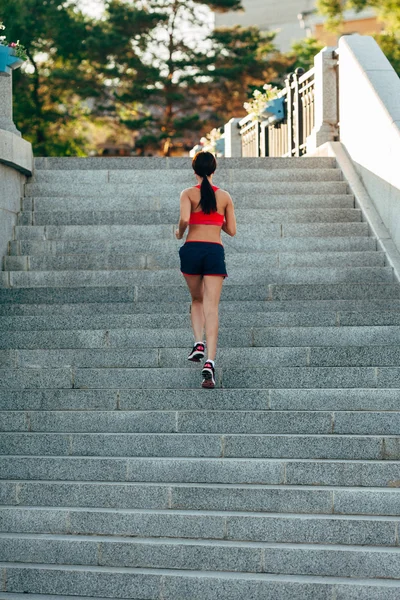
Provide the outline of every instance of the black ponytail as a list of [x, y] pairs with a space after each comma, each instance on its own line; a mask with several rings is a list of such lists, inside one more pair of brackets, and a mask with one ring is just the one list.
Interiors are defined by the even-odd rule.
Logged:
[[209, 152], [199, 151], [192, 160], [192, 166], [196, 174], [203, 178], [200, 189], [201, 196], [199, 205], [201, 206], [202, 211], [206, 214], [217, 211], [216, 196], [208, 177], [214, 173], [217, 165], [216, 160], [213, 154]]

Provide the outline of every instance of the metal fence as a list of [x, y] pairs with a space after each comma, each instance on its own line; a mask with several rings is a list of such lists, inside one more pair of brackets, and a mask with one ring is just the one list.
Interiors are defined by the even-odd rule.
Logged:
[[285, 82], [285, 88], [279, 92], [278, 96], [284, 99], [284, 120], [273, 124], [269, 120], [261, 121], [255, 120], [249, 115], [239, 122], [242, 144], [242, 156], [250, 157], [269, 156], [301, 156], [306, 153], [306, 141], [314, 126], [315, 117], [314, 112], [314, 67], [305, 73], [302, 68], [289, 75]]

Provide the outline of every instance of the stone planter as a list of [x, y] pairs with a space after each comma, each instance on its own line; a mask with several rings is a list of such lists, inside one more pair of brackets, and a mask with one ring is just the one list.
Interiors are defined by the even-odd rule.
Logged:
[[13, 70], [18, 68], [22, 65], [24, 61], [16, 55], [14, 48], [0, 44], [0, 74], [10, 75]]

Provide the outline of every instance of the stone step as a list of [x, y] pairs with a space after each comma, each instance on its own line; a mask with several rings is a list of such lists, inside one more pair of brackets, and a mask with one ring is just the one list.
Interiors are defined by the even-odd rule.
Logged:
[[26, 412], [14, 410], [10, 411], [0, 411], [0, 432], [57, 433], [108, 433], [187, 433], [200, 434], [204, 433], [265, 434], [313, 434], [356, 435], [360, 436], [373, 435], [398, 435], [400, 428], [400, 408], [395, 411], [327, 411], [302, 411], [299, 406], [298, 410], [226, 410], [197, 410], [111, 411], [38, 411]]
[[[91, 316], [87, 314], [74, 313], [73, 309], [62, 311], [64, 314], [53, 313], [47, 310], [43, 310], [42, 315], [22, 316], [2, 316], [0, 323], [0, 331], [4, 331], [57, 330], [80, 330], [122, 328], [132, 329], [137, 328], [187, 328], [190, 322], [189, 311], [186, 306], [179, 311], [184, 314], [169, 313], [141, 314], [112, 314], [108, 316], [102, 313]], [[300, 311], [296, 313], [283, 312], [245, 312], [246, 306], [242, 306], [243, 312], [235, 314], [235, 327], [280, 326], [331, 326], [350, 325], [353, 317], [356, 322], [359, 313], [313, 312]], [[223, 305], [220, 309], [220, 325], [225, 328], [232, 325], [232, 311], [225, 310]], [[371, 313], [370, 324], [375, 326], [378, 313]], [[397, 317], [400, 325], [400, 313], [394, 313]], [[8, 311], [2, 311], [3, 315]], [[362, 319], [366, 320], [365, 314]]]
[[160, 390], [92, 389], [0, 390], [0, 410], [9, 411], [152, 411], [160, 410], [169, 411], [224, 411], [263, 410], [290, 411], [306, 410], [314, 411], [399, 411], [398, 390], [394, 389], [241, 389], [239, 395], [235, 389], [215, 389], [212, 394], [205, 390], [188, 390], [182, 389]]
[[[132, 193], [114, 196], [92, 197], [69, 195], [67, 188], [62, 195], [38, 196], [32, 196], [26, 195], [22, 200], [22, 210], [26, 211], [66, 213], [64, 211], [75, 211], [79, 213], [91, 211], [96, 213], [128, 210], [137, 213], [144, 213], [152, 215], [156, 224], [158, 212], [172, 211], [176, 216], [179, 212], [179, 195], [173, 194], [155, 194], [151, 196], [135, 193], [134, 203], [132, 199]], [[342, 208], [355, 208], [354, 196], [349, 193], [327, 193], [323, 194], [315, 193], [288, 194], [287, 189], [280, 193], [258, 194], [251, 194], [245, 193], [234, 197], [235, 210], [248, 209], [279, 209]]]
[[112, 509], [13, 507], [1, 506], [0, 529], [3, 533], [55, 534], [90, 535], [142, 537], [187, 538], [265, 542], [269, 543], [366, 545], [373, 544], [385, 547], [396, 546], [399, 519], [391, 517], [305, 514], [257, 513], [244, 513], [232, 511], [219, 511]]
[[[82, 184], [146, 184], [155, 187], [154, 169], [126, 170], [117, 169], [75, 170], [62, 170], [36, 169], [30, 183], [44, 183], [61, 184], [68, 187], [71, 181], [78, 182]], [[218, 169], [214, 176], [214, 183], [220, 187], [227, 186], [233, 183], [247, 181], [251, 182], [284, 181], [338, 181], [344, 179], [341, 171], [336, 168], [330, 167], [326, 168], [298, 168], [294, 171], [288, 168], [258, 169]], [[161, 174], [163, 184], [169, 184], [180, 183], [187, 187], [197, 184], [193, 171], [184, 169], [164, 169]]]
[[[81, 330], [36, 330], [28, 337], [24, 331], [11, 331], [0, 339], [0, 348], [6, 350], [17, 348], [26, 349], [65, 349], [96, 348], [100, 349], [153, 348], [181, 349], [172, 351], [174, 358], [181, 353], [186, 360], [188, 350], [193, 346], [193, 336], [189, 326], [183, 329], [136, 328]], [[289, 348], [331, 347], [398, 346], [400, 338], [400, 326], [359, 326], [353, 327], [344, 325], [340, 327], [245, 327], [233, 327], [221, 328], [219, 334], [219, 343], [222, 348], [268, 348], [272, 347]], [[253, 356], [262, 357], [262, 353], [253, 350]], [[167, 350], [163, 355], [167, 361]]]
[[[164, 171], [170, 169], [176, 170], [183, 169], [190, 172], [192, 159], [188, 157], [87, 157], [36, 157], [34, 160], [35, 172], [41, 170], [55, 170], [60, 172], [73, 170], [150, 170], [157, 175], [160, 170]], [[249, 169], [253, 170], [266, 169], [301, 169], [336, 168], [336, 160], [332, 157], [274, 157], [252, 158], [248, 157], [232, 158], [218, 158], [218, 170], [230, 169], [235, 170]]]
[[[0, 305], [2, 317], [0, 321], [0, 331], [21, 331], [57, 330], [126, 329], [185, 328], [189, 327], [189, 310], [187, 306], [181, 307], [180, 313], [173, 312], [173, 308], [165, 307], [165, 312], [150, 314], [130, 311], [134, 314], [120, 310], [113, 311], [114, 305], [107, 305], [111, 313], [106, 317], [106, 311], [97, 310], [100, 305], [94, 305], [95, 309], [92, 316], [86, 311], [82, 312], [79, 305], [75, 315], [73, 308], [68, 305], [61, 305], [65, 309], [58, 311], [52, 311], [53, 306], [59, 305], [33, 305], [37, 310], [28, 311], [29, 305], [16, 306], [14, 311], [7, 311], [8, 306]], [[306, 327], [383, 326], [400, 326], [400, 311], [395, 311], [380, 313], [367, 311], [363, 314], [359, 312], [331, 311], [326, 311], [315, 309], [314, 313], [304, 309], [297, 312], [273, 311], [253, 312], [249, 301], [249, 311], [245, 312], [246, 306], [239, 306], [243, 312], [234, 313], [235, 327]], [[225, 307], [222, 302], [220, 309], [220, 327], [226, 328], [232, 325], [233, 311]], [[24, 309], [18, 312], [17, 307]]]
[[[400, 367], [400, 346], [385, 346], [317, 347], [221, 348], [218, 353], [217, 364], [219, 368], [231, 369], [238, 365], [242, 368], [279, 367], [329, 367]], [[187, 359], [189, 348], [175, 348], [173, 353], [168, 349], [160, 348], [138, 349], [74, 349], [0, 350], [0, 367], [4, 369], [9, 368], [23, 369], [28, 368], [54, 368], [67, 367], [90, 368], [188, 368], [190, 364]], [[200, 369], [200, 365], [193, 365], [192, 369]]]
[[[175, 236], [176, 225], [95, 225], [91, 226], [79, 225], [69, 225], [63, 226], [47, 225], [45, 226], [15, 226], [15, 240], [81, 240], [85, 241], [94, 240], [106, 240], [110, 241], [114, 238], [122, 239], [126, 238], [143, 240], [148, 238], [174, 240]], [[364, 222], [287, 223], [243, 224], [240, 228], [240, 235], [245, 242], [258, 237], [280, 238], [285, 237], [346, 237], [353, 236], [357, 237], [369, 235], [368, 224]], [[176, 240], [176, 250], [181, 244]]]
[[[274, 300], [278, 301], [297, 300], [359, 300], [363, 299], [370, 300], [384, 298], [388, 300], [398, 298], [400, 294], [400, 287], [398, 283], [391, 284], [359, 283], [326, 284], [272, 284], [268, 285], [224, 286], [221, 296], [222, 300]], [[141, 302], [169, 301], [171, 302], [186, 301], [188, 293], [184, 286], [165, 286], [160, 287], [150, 286], [139, 286], [135, 288], [136, 295], [135, 300]], [[72, 297], [78, 295], [79, 301], [83, 301], [84, 296], [82, 296], [83, 288], [69, 289]], [[133, 298], [132, 287], [127, 290], [123, 296], [127, 302]], [[54, 288], [48, 288], [47, 295], [53, 300], [55, 293]], [[66, 298], [62, 290], [56, 288], [60, 297]], [[27, 289], [26, 293], [35, 297], [33, 289]], [[100, 301], [98, 292], [99, 288], [92, 288], [97, 291], [96, 301]], [[112, 295], [117, 302], [116, 291], [112, 290]], [[3, 292], [7, 292], [7, 290], [0, 290], [0, 303]], [[22, 289], [21, 298], [26, 297]], [[125, 288], [117, 288], [119, 292]], [[106, 290], [101, 290], [106, 296]], [[45, 290], [42, 296], [46, 297]], [[16, 293], [15, 298], [20, 298]], [[37, 298], [42, 297], [38, 293]]]
[[213, 571], [208, 572], [184, 570], [121, 568], [92, 566], [71, 566], [19, 563], [0, 563], [0, 568], [4, 574], [7, 592], [20, 592], [27, 589], [34, 594], [76, 594], [76, 590], [80, 590], [81, 597], [86, 596], [95, 597], [102, 596], [146, 600], [163, 598], [167, 600], [186, 600], [190, 597], [211, 600], [242, 600], [246, 597], [258, 600], [272, 597], [276, 600], [287, 600], [289, 596], [297, 600], [339, 598], [343, 600], [352, 600], [359, 597], [365, 600], [396, 600], [400, 589], [400, 581], [392, 579], [370, 579], [291, 575], [279, 575], [259, 573], [233, 573]]
[[[162, 254], [124, 254], [118, 255], [111, 253], [107, 255], [101, 254], [92, 254], [51, 256], [5, 256], [3, 260], [3, 269], [7, 271], [95, 270], [137, 270], [146, 269], [153, 270], [179, 268], [179, 258], [176, 252], [170, 255]], [[385, 263], [385, 252], [325, 252], [265, 253], [249, 253], [233, 254], [226, 257], [227, 269], [244, 268], [250, 264], [252, 268], [278, 267], [285, 268], [296, 266], [301, 267], [305, 266], [326, 268], [331, 267], [383, 267]]]
[[[35, 594], [29, 594], [31, 600], [76, 600], [76, 596], [67, 596], [63, 594], [59, 595]], [[10, 593], [0, 592], [0, 600], [26, 600], [27, 596], [26, 593], [19, 594], [17, 593]], [[109, 600], [109, 598], [100, 597], [96, 597], [80, 596], [78, 600]], [[129, 600], [127, 599], [118, 599], [121, 600]], [[140, 600], [136, 598], [135, 600]]]
[[[225, 315], [234, 315], [241, 320], [243, 314], [254, 315], [261, 319], [269, 319], [268, 325], [306, 325], [311, 323], [310, 314], [315, 320], [324, 319], [324, 325], [399, 325], [400, 300], [314, 300], [311, 304], [308, 300], [278, 301], [230, 301], [222, 300], [220, 304], [220, 319], [226, 319]], [[50, 328], [53, 321], [50, 317], [57, 315], [62, 324], [63, 318], [70, 319], [72, 314], [76, 319], [85, 317], [88, 324], [91, 317], [103, 318], [106, 314], [111, 321], [118, 316], [134, 317], [140, 320], [134, 323], [139, 327], [139, 323], [147, 323], [146, 319], [153, 317], [160, 319], [164, 316], [174, 315], [178, 322], [183, 314], [186, 320], [190, 311], [190, 303], [187, 299], [181, 302], [120, 302], [54, 303], [40, 304], [0, 303], [0, 316], [5, 317], [40, 317], [46, 314]], [[6, 323], [11, 329], [13, 321], [9, 319]], [[72, 321], [68, 320], [68, 327], [73, 327]], [[25, 321], [20, 319], [22, 328]], [[3, 321], [1, 318], [0, 327]]]
[[[272, 485], [249, 484], [149, 483], [118, 482], [114, 481], [90, 482], [35, 480], [16, 479], [7, 481], [0, 481], [0, 496], [4, 504], [8, 506], [16, 505], [20, 508], [26, 506], [49, 507], [102, 508], [113, 510], [134, 509], [147, 509], [208, 511], [238, 511], [246, 514], [256, 512], [269, 513], [324, 514], [329, 515], [400, 516], [400, 493], [392, 487], [372, 487], [368, 485], [361, 487], [354, 481], [345, 486], [335, 485], [290, 485], [286, 484]], [[0, 510], [0, 519], [4, 513]]]
[[[68, 184], [68, 196], [89, 197], [110, 197], [119, 196], [130, 197], [130, 202], [125, 206], [132, 206], [137, 208], [135, 197], [169, 197], [173, 195], [177, 197], [176, 203], [178, 207], [178, 201], [182, 188], [182, 183], [171, 183], [157, 182], [157, 186], [150, 186], [146, 183], [135, 184], [133, 189], [131, 183], [112, 183], [84, 184], [73, 181]], [[314, 194], [346, 194], [349, 190], [347, 181], [299, 181], [295, 179], [290, 182], [290, 190], [287, 181], [278, 181], [250, 182], [237, 181], [229, 184], [229, 191], [233, 198], [244, 195], [263, 194], [307, 195]], [[64, 183], [42, 183], [26, 183], [25, 188], [25, 195], [31, 197], [43, 196], [52, 197], [65, 197], [66, 191]]]
[[[95, 211], [35, 212], [24, 211], [18, 215], [18, 225], [29, 226], [74, 226], [119, 225], [139, 225], [176, 224], [179, 218], [179, 210], [167, 212], [139, 212], [125, 210], [127, 211]], [[361, 210], [353, 208], [326, 208], [314, 207], [312, 208], [269, 209], [237, 209], [236, 218], [240, 226], [248, 224], [273, 223], [306, 223], [329, 222], [361, 222]]]
[[[62, 287], [77, 286], [88, 287], [148, 286], [181, 285], [187, 294], [185, 281], [177, 267], [176, 269], [150, 270], [139, 269], [135, 270], [71, 270], [49, 271], [10, 271], [2, 273], [9, 287]], [[253, 285], [256, 278], [271, 284], [336, 284], [353, 282], [358, 283], [366, 282], [377, 283], [389, 283], [394, 282], [393, 268], [389, 266], [385, 267], [307, 267], [286, 267], [230, 268], [225, 284], [229, 286]]]
[[[0, 369], [0, 389], [20, 390], [28, 388], [37, 389], [59, 388], [106, 389], [175, 389], [178, 383], [180, 389], [196, 389], [200, 387], [201, 379], [200, 371], [192, 367], [186, 369], [144, 368], [99, 368], [60, 368]], [[265, 389], [269, 388], [288, 389], [303, 388], [400, 388], [400, 367], [272, 367], [264, 368], [230, 369], [216, 369], [216, 387]]]
[[[229, 436], [229, 458], [220, 458], [222, 437], [214, 435], [197, 435], [138, 434], [132, 436], [112, 434], [113, 441], [124, 444], [121, 449], [139, 453], [139, 457], [87, 456], [86, 452], [89, 445], [94, 451], [104, 447], [108, 436], [77, 434], [63, 437], [59, 434], [2, 434], [2, 439], [9, 438], [9, 448], [14, 455], [0, 455], [0, 479], [13, 480], [30, 480], [98, 482], [134, 482], [163, 483], [256, 484], [310, 486], [349, 486], [394, 488], [400, 477], [400, 464], [397, 456], [392, 460], [380, 460], [376, 442], [374, 451], [371, 447], [371, 440], [364, 438], [365, 444], [362, 452], [362, 437], [357, 445], [357, 439], [350, 435], [341, 445], [356, 451], [352, 458], [322, 458], [333, 450], [335, 440], [330, 436], [315, 436], [317, 448], [312, 452], [310, 435], [307, 452], [307, 437], [299, 438], [296, 444], [299, 454], [297, 458], [290, 456], [265, 458], [242, 456], [247, 453], [264, 455], [268, 453], [267, 445], [276, 447], [278, 453], [295, 453], [294, 442], [297, 436]], [[85, 447], [85, 456], [68, 456], [68, 437], [72, 438], [77, 454]], [[193, 457], [182, 457], [178, 455], [189, 451]], [[40, 445], [48, 454], [36, 452]], [[300, 454], [311, 454], [314, 458], [306, 458]], [[48, 455], [57, 450], [60, 455], [54, 456]], [[382, 446], [383, 438], [375, 438]], [[247, 449], [242, 440], [248, 440]], [[28, 448], [32, 454], [23, 454]], [[280, 448], [283, 442], [288, 448]], [[142, 457], [147, 452], [151, 457]], [[162, 456], [154, 456], [158, 451]], [[363, 454], [364, 458], [354, 458]]]
[[171, 569], [234, 572], [345, 577], [400, 579], [400, 548], [383, 548], [371, 544], [365, 549], [356, 545], [300, 544], [234, 541], [228, 540], [197, 540], [185, 538], [126, 538], [114, 536], [37, 535], [29, 534], [10, 535], [1, 534], [0, 561], [42, 564], [116, 567], [121, 568], [126, 567], [156, 569]]
[[[274, 252], [316, 253], [316, 257], [321, 252], [359, 252], [376, 251], [377, 245], [375, 238], [365, 236], [347, 237], [317, 238], [313, 237], [241, 239], [233, 238], [223, 235], [223, 240], [227, 253], [227, 258], [232, 257], [237, 253]], [[106, 256], [119, 254], [143, 254], [143, 240], [118, 239], [116, 240], [93, 240], [89, 241], [73, 240], [66, 241], [54, 240], [43, 241], [39, 240], [22, 240], [9, 242], [9, 250], [11, 255], [44, 255], [49, 257], [59, 254], [83, 255], [92, 254], [99, 254]], [[158, 240], [147, 239], [146, 244], [146, 253], [162, 256], [176, 255], [181, 243], [176, 240]]]
[[[252, 285], [233, 285], [223, 286], [221, 298], [223, 302], [267, 302], [275, 301], [276, 306], [287, 306], [287, 301], [299, 303], [308, 311], [313, 306], [315, 301], [332, 301], [336, 303], [344, 301], [384, 301], [389, 303], [400, 298], [400, 286], [397, 282], [392, 284], [384, 283], [347, 283], [343, 284], [302, 284], [292, 285], [288, 284]], [[9, 288], [0, 288], [0, 304], [58, 304], [107, 303], [122, 303], [130, 307], [155, 303], [188, 303], [189, 295], [184, 285], [112, 287], [103, 286], [99, 287], [75, 287], [71, 285], [67, 287]]]

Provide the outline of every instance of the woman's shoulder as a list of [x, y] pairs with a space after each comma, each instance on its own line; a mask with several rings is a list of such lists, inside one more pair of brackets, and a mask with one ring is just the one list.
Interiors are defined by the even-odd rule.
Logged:
[[199, 192], [199, 189], [194, 186], [190, 186], [192, 187], [185, 188], [181, 193], [181, 197], [186, 196], [190, 197], [191, 194], [192, 196], [194, 192]]
[[216, 191], [216, 196], [218, 193], [218, 197], [220, 200], [228, 202], [231, 201], [231, 197], [229, 193], [229, 192], [221, 188], [218, 188]]

